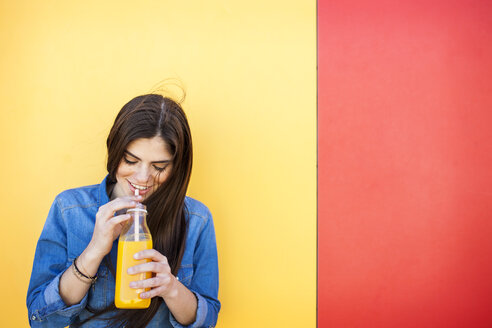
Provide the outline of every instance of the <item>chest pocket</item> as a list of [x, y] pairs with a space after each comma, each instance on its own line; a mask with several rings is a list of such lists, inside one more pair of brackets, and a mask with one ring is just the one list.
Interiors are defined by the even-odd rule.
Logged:
[[94, 285], [89, 288], [88, 296], [87, 305], [86, 307], [88, 311], [93, 313], [104, 308], [108, 306], [108, 286], [109, 288], [108, 275], [109, 271], [107, 267], [103, 264], [101, 264], [98, 270], [97, 275], [97, 279]]
[[193, 265], [191, 264], [182, 264], [178, 272], [178, 278], [181, 283], [186, 286], [189, 287], [191, 283], [193, 275], [194, 270], [193, 269]]

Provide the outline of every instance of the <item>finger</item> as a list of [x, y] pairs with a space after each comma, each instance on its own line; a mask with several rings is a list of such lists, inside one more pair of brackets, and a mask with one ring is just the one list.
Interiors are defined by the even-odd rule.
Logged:
[[154, 249], [147, 249], [138, 252], [134, 254], [134, 259], [150, 259], [157, 262], [160, 262], [168, 264], [168, 262], [167, 257], [166, 257], [158, 251]]
[[[108, 219], [114, 216], [114, 213], [120, 210], [127, 208], [133, 208], [137, 205], [137, 201], [129, 197], [119, 198], [118, 198], [100, 207], [98, 212], [96, 216], [100, 216], [104, 218]], [[136, 196], [130, 196], [134, 198]]]
[[130, 267], [127, 271], [128, 274], [133, 275], [140, 273], [146, 272], [163, 273], [168, 273], [170, 272], [170, 268], [168, 264], [167, 263], [155, 262], [148, 262], [146, 263], [140, 264]]
[[136, 195], [132, 195], [128, 196], [123, 196], [116, 198], [110, 202], [113, 202], [117, 200], [140, 200], [144, 197], [142, 195], [134, 196]]
[[131, 217], [131, 215], [129, 214], [122, 214], [124, 215], [119, 215], [111, 218], [108, 222], [115, 226], [120, 223], [128, 221]]
[[144, 299], [148, 298], [152, 298], [157, 296], [165, 294], [167, 288], [162, 286], [159, 287], [155, 288], [154, 288], [149, 291], [145, 292], [139, 294], [140, 298]]
[[158, 276], [151, 278], [143, 280], [134, 281], [130, 282], [129, 286], [132, 288], [136, 289], [147, 288], [159, 287], [160, 286], [167, 285], [170, 283], [171, 279], [170, 275], [161, 276]]
[[141, 199], [141, 196], [124, 196], [126, 197], [121, 197], [117, 198], [110, 202], [105, 205], [106, 206], [112, 211], [114, 212], [127, 208], [132, 208], [136, 206], [137, 202], [137, 201]]

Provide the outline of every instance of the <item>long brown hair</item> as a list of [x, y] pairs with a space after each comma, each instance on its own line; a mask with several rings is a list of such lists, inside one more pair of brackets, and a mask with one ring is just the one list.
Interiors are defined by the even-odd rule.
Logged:
[[[123, 158], [125, 150], [132, 141], [142, 138], [152, 138], [159, 135], [164, 140], [172, 157], [171, 171], [166, 181], [157, 188], [144, 202], [147, 207], [148, 213], [147, 222], [152, 235], [154, 248], [167, 257], [172, 273], [177, 275], [184, 251], [186, 239], [187, 224], [185, 219], [186, 211], [184, 201], [191, 174], [192, 164], [192, 146], [191, 135], [186, 116], [179, 104], [169, 98], [156, 94], [148, 94], [136, 97], [123, 106], [117, 116], [107, 139], [108, 157], [107, 165], [109, 183], [116, 183], [116, 172]], [[146, 326], [157, 312], [163, 300], [159, 297], [154, 297], [149, 308], [142, 310], [118, 310], [115, 315], [110, 318], [111, 327], [118, 326], [134, 327], [138, 328]], [[94, 319], [105, 313], [116, 309], [113, 304], [107, 308], [96, 312], [89, 320]], [[76, 326], [83, 324], [88, 320], [76, 324]], [[110, 257], [106, 255], [106, 261], [110, 261]], [[115, 267], [109, 262], [110, 267]]]

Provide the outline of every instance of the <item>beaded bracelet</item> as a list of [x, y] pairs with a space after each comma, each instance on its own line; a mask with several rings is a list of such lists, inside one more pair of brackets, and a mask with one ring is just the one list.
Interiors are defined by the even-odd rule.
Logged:
[[91, 281], [86, 281], [84, 282], [90, 283], [93, 285], [94, 285], [97, 279], [97, 273], [95, 276], [91, 277], [86, 275], [79, 270], [76, 264], [76, 261], [78, 257], [76, 257], [73, 262], [73, 266], [72, 267], [76, 276], [80, 278], [82, 278], [82, 277], [87, 279]]

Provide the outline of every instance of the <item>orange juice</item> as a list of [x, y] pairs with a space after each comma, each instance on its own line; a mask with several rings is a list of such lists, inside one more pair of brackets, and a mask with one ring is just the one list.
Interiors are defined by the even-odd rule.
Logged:
[[149, 262], [149, 259], [141, 260], [135, 260], [133, 257], [135, 253], [145, 249], [152, 249], [152, 240], [144, 235], [138, 241], [132, 240], [122, 240], [121, 237], [118, 243], [117, 269], [116, 274], [115, 301], [116, 308], [129, 309], [141, 309], [149, 307], [151, 299], [141, 299], [139, 296], [140, 293], [150, 290], [149, 288], [139, 289], [130, 288], [129, 283], [133, 281], [143, 280], [151, 278], [152, 274], [149, 272], [132, 275], [127, 273], [128, 268], [142, 263]]

